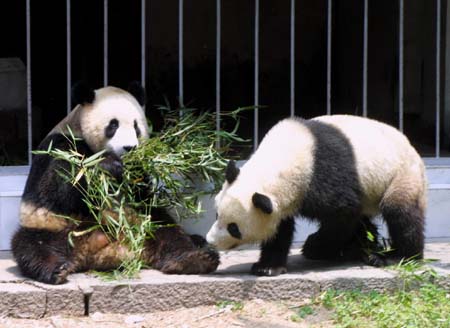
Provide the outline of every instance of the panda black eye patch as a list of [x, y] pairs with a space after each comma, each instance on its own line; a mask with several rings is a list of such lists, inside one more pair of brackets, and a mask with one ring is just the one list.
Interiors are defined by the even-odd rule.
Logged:
[[242, 239], [242, 236], [239, 229], [238, 225], [235, 223], [231, 223], [227, 225], [227, 230], [230, 234], [233, 237], [237, 239]]
[[109, 123], [107, 127], [105, 129], [105, 136], [108, 138], [112, 138], [116, 132], [119, 126], [119, 121], [116, 119], [112, 119]]
[[136, 132], [137, 137], [139, 138], [141, 135], [141, 130], [139, 128], [136, 120], [134, 120], [134, 128]]

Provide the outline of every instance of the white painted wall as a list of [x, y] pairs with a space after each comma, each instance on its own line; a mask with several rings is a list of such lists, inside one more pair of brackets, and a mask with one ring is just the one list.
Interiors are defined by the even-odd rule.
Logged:
[[[427, 173], [429, 181], [429, 195], [426, 226], [426, 237], [428, 241], [450, 239], [450, 166], [433, 166], [427, 168]], [[20, 199], [26, 181], [28, 170], [25, 166], [17, 168], [0, 168], [0, 250], [6, 250], [10, 248], [10, 239], [18, 224], [18, 215]], [[205, 236], [215, 219], [215, 211], [212, 197], [207, 196], [202, 198], [202, 204], [205, 210], [203, 216], [198, 219], [184, 220], [182, 224], [188, 233], [195, 233]], [[298, 242], [304, 241], [308, 235], [316, 230], [317, 226], [305, 220], [297, 220], [295, 241]], [[386, 236], [386, 229], [382, 226], [382, 233]]]
[[0, 250], [5, 250], [10, 249], [10, 240], [13, 233], [17, 227], [19, 218], [19, 206], [21, 197], [25, 184], [28, 172], [28, 167], [1, 167], [0, 170]]

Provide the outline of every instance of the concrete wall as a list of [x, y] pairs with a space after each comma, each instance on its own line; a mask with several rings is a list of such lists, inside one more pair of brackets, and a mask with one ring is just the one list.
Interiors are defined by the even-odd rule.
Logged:
[[[450, 221], [447, 214], [450, 213], [450, 167], [429, 167], [427, 171], [429, 182], [429, 197], [427, 214], [426, 237], [428, 241], [436, 241], [450, 238]], [[27, 168], [20, 168], [0, 169], [0, 250], [6, 250], [10, 248], [10, 240], [13, 233], [18, 225], [18, 218], [20, 198], [24, 187], [27, 175]], [[196, 233], [205, 236], [214, 221], [216, 213], [214, 207], [213, 198], [208, 196], [202, 199], [202, 205], [205, 211], [204, 215], [200, 218], [182, 221], [182, 224], [189, 233]], [[298, 219], [297, 223], [295, 239], [296, 242], [304, 241], [306, 237], [317, 229], [317, 226], [304, 220]], [[382, 227], [383, 235], [387, 236], [386, 229]]]

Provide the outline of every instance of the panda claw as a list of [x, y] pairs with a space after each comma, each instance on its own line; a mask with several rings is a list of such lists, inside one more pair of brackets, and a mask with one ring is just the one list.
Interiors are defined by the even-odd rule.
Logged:
[[370, 254], [363, 259], [363, 260], [367, 265], [375, 267], [383, 267], [387, 265], [387, 261], [385, 257], [385, 256], [377, 254]]
[[51, 281], [54, 284], [61, 284], [67, 282], [67, 276], [69, 275], [71, 266], [68, 262], [61, 264], [60, 266], [53, 271]]
[[273, 267], [269, 266], [265, 266], [258, 263], [256, 263], [252, 266], [251, 271], [252, 275], [263, 276], [276, 276], [287, 273], [287, 268], [284, 266], [279, 266]]

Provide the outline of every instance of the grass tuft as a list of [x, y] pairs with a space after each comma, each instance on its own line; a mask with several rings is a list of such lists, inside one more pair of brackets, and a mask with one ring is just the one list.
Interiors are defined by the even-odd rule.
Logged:
[[424, 261], [411, 261], [403, 262], [393, 268], [398, 271], [402, 283], [399, 289], [390, 293], [377, 291], [363, 292], [359, 290], [347, 291], [328, 290], [315, 300], [315, 306], [322, 306], [334, 312], [334, 320], [338, 327], [387, 327], [391, 328], [410, 327], [424, 328], [431, 327], [450, 327], [450, 292], [442, 287], [437, 283], [438, 277], [435, 271], [428, 266], [424, 266]]
[[299, 322], [303, 319], [310, 315], [313, 315], [315, 312], [313, 307], [309, 305], [305, 305], [300, 307], [295, 311], [295, 313], [290, 316], [290, 320], [294, 322]]
[[224, 300], [216, 303], [216, 307], [219, 309], [228, 309], [234, 312], [239, 311], [241, 311], [244, 307], [244, 303], [240, 301], [236, 301]]

